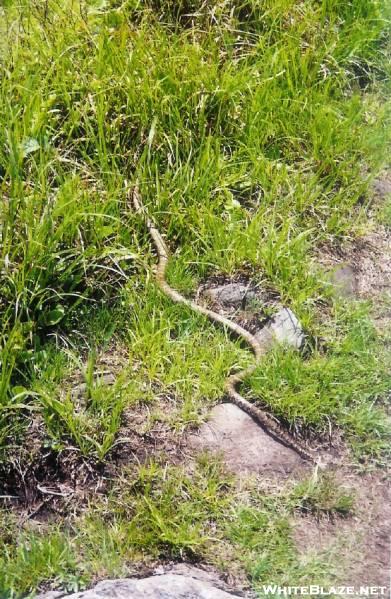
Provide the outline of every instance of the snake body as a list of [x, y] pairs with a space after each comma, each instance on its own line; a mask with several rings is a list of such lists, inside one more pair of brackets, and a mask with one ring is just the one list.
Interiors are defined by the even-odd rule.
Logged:
[[166, 269], [170, 254], [167, 246], [162, 236], [148, 215], [142, 201], [138, 188], [134, 187], [132, 195], [133, 204], [136, 212], [143, 215], [147, 228], [155, 246], [158, 257], [158, 261], [156, 273], [156, 280], [159, 287], [173, 302], [184, 304], [196, 312], [207, 316], [211, 321], [219, 323], [231, 330], [235, 335], [245, 340], [253, 352], [255, 359], [251, 365], [237, 373], [228, 376], [225, 383], [225, 390], [230, 401], [249, 415], [271, 436], [279, 442], [295, 451], [305, 460], [315, 462], [314, 456], [300, 444], [268, 414], [248, 401], [239, 393], [238, 389], [242, 382], [254, 372], [258, 365], [261, 358], [265, 353], [265, 349], [255, 336], [238, 324], [215, 312], [186, 298], [168, 284], [166, 278]]

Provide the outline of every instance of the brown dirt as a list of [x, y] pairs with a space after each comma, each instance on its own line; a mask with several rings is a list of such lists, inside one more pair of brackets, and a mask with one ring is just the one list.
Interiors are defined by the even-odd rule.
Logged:
[[[337, 556], [341, 567], [340, 583], [349, 586], [390, 586], [391, 490], [385, 471], [377, 470], [371, 473], [359, 474], [347, 466], [340, 469], [338, 476], [342, 484], [353, 491], [356, 497], [356, 509], [353, 517], [345, 520], [340, 519], [333, 521], [324, 519], [320, 521], [308, 516], [296, 518], [294, 524], [296, 545], [303, 553], [329, 549]], [[373, 304], [372, 318], [380, 333], [390, 328], [391, 304], [391, 230], [374, 222], [370, 225], [368, 232], [360, 238], [348, 241], [339, 246], [321, 248], [318, 255], [318, 260], [331, 274], [330, 279], [339, 295], [360, 299], [370, 299]], [[374, 212], [385, 197], [391, 193], [391, 172], [386, 172], [373, 184], [374, 196]]]
[[[112, 483], [119, 475], [124, 465], [144, 463], [152, 456], [164, 455], [165, 460], [176, 463], [182, 460], [182, 444], [181, 435], [174, 432], [166, 420], [156, 417], [156, 411], [166, 415], [177, 409], [174, 399], [160, 394], [156, 391], [156, 401], [153, 410], [147, 405], [140, 403], [132, 406], [124, 412], [120, 431], [114, 446], [102, 463], [88, 457], [83, 457], [70, 438], [64, 438], [62, 448], [53, 447], [51, 441], [45, 434], [45, 425], [39, 412], [34, 415], [25, 433], [23, 446], [17, 448], [5, 466], [0, 471], [0, 498], [2, 507], [10, 509], [19, 514], [21, 523], [34, 521], [43, 522], [59, 517], [66, 517], [69, 510], [76, 512], [83, 508], [92, 496], [105, 494]], [[111, 386], [127, 365], [128, 353], [123, 347], [112, 346], [97, 358], [93, 378]], [[60, 391], [60, 397], [69, 393], [77, 409], [83, 409], [85, 401], [85, 384], [82, 370], [75, 368]]]
[[332, 273], [340, 272], [343, 268], [347, 274], [342, 273], [341, 279], [345, 278], [346, 283], [351, 289], [353, 294], [359, 298], [370, 299], [382, 298], [382, 296], [390, 296], [391, 284], [391, 230], [381, 226], [377, 227], [364, 236], [349, 242], [345, 242], [342, 246], [322, 247], [319, 253], [319, 261]]
[[344, 469], [339, 472], [338, 477], [341, 485], [355, 495], [355, 509], [352, 518], [330, 520], [326, 518], [318, 520], [310, 516], [297, 517], [293, 522], [294, 530], [294, 538], [299, 551], [305, 554], [329, 550], [337, 560], [340, 572], [336, 575], [339, 580], [332, 583], [348, 586], [388, 586], [390, 581], [390, 550], [389, 541], [391, 533], [391, 496], [389, 482], [383, 472], [359, 475]]
[[69, 508], [74, 513], [79, 512], [87, 504], [89, 499], [98, 495], [105, 495], [112, 485], [112, 482], [120, 476], [123, 468], [133, 464], [138, 465], [149, 461], [152, 457], [176, 464], [183, 462], [183, 444], [181, 435], [175, 433], [164, 423], [156, 422], [151, 430], [145, 431], [145, 424], [148, 419], [147, 410], [141, 404], [132, 411], [132, 426], [128, 429], [124, 423], [122, 431], [126, 436], [120, 438], [103, 462], [97, 462], [93, 459], [81, 456], [77, 449], [70, 445], [59, 451], [45, 448], [45, 442], [41, 437], [34, 453], [24, 460], [15, 459], [6, 472], [0, 472], [0, 478], [4, 478], [5, 483], [0, 486], [0, 493], [4, 498], [1, 503], [3, 507], [11, 509], [20, 516], [21, 524], [28, 520], [46, 521], [58, 517], [66, 517]]
[[391, 196], [391, 168], [389, 167], [379, 174], [377, 178], [373, 181], [372, 188], [372, 210], [376, 210], [379, 205], [383, 203], [385, 199]]

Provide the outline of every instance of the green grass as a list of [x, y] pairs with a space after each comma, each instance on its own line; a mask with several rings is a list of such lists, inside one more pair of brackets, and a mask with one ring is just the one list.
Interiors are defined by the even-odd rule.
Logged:
[[[127, 189], [138, 180], [145, 204], [165, 235], [173, 254], [168, 273], [172, 285], [191, 296], [204, 276], [217, 272], [229, 275], [245, 269], [258, 283], [275, 290], [300, 318], [308, 338], [306, 356], [281, 348], [269, 354], [247, 385], [250, 398], [265, 401], [276, 414], [315, 433], [338, 428], [360, 458], [383, 461], [389, 430], [383, 409], [389, 383], [384, 343], [370, 323], [370, 306], [336, 299], [321, 268], [314, 266], [314, 253], [320, 244], [339, 243], [365, 229], [371, 182], [383, 165], [390, 140], [388, 8], [381, 0], [322, 1], [260, 0], [194, 0], [62, 1], [34, 2], [7, 0], [0, 10], [0, 273], [0, 472], [8, 472], [19, 459], [30, 461], [30, 426], [38, 420], [43, 443], [57, 453], [70, 446], [97, 464], [107, 461], [121, 431], [123, 413], [156, 402], [156, 394], [172, 398], [175, 409], [164, 415], [171, 427], [180, 431], [201, 421], [208, 406], [221, 400], [224, 380], [230, 370], [247, 364], [252, 358], [239, 343], [201, 317], [163, 297], [152, 280], [151, 268], [155, 258], [144, 223], [129, 207]], [[83, 550], [83, 534], [77, 529], [22, 534], [19, 549], [7, 542], [2, 554], [2, 593], [25, 592], [44, 579], [71, 586], [74, 580], [90, 580], [105, 567], [88, 556], [85, 577], [79, 566], [78, 552]], [[194, 549], [203, 556], [205, 523], [211, 517], [219, 519], [198, 488], [163, 539], [153, 518], [155, 488], [151, 483], [137, 498], [145, 537], [158, 539], [139, 549], [148, 554], [178, 556]], [[232, 515], [234, 544], [263, 542], [265, 518], [247, 506]], [[93, 380], [94, 356], [108, 350], [111, 341], [122, 345], [127, 355], [114, 386]], [[278, 573], [290, 562], [297, 568], [293, 545], [287, 544], [278, 562], [279, 544], [256, 570]], [[78, 403], [72, 398], [70, 381], [76, 370], [87, 387]], [[195, 530], [186, 522], [186, 535], [174, 536], [188, 516], [186, 510], [199, 509]], [[283, 539], [287, 528], [266, 509], [266, 518]], [[158, 476], [158, 487], [181, 504], [182, 498]], [[123, 547], [122, 526], [117, 539], [107, 539], [108, 546]], [[127, 531], [130, 546], [137, 547], [136, 530]], [[384, 205], [381, 219], [388, 226], [389, 204]], [[215, 488], [216, 503], [227, 507]], [[122, 561], [108, 554], [121, 572]], [[69, 559], [61, 549], [62, 542], [69, 548]], [[39, 549], [28, 553], [29, 542]]]
[[292, 498], [296, 508], [302, 509], [304, 513], [309, 513], [315, 516], [319, 519], [323, 517], [333, 517], [337, 516], [344, 517], [351, 516], [354, 512], [354, 495], [349, 491], [340, 487], [333, 477], [329, 472], [319, 475], [316, 470], [311, 478], [298, 484], [292, 494]]
[[333, 480], [311, 479], [292, 489], [284, 489], [271, 498], [259, 493], [253, 484], [240, 492], [233, 478], [224, 471], [218, 461], [203, 455], [192, 470], [155, 462], [125, 472], [107, 497], [95, 500], [84, 515], [70, 517], [67, 528], [52, 523], [49, 530], [38, 531], [28, 527], [18, 532], [16, 521], [0, 511], [0, 524], [4, 542], [0, 550], [0, 591], [3, 596], [15, 598], [33, 592], [38, 585], [45, 583], [55, 588], [82, 589], [97, 577], [128, 576], [137, 564], [147, 565], [162, 557], [166, 559], [204, 561], [227, 572], [241, 564], [257, 589], [264, 583], [293, 584], [306, 580], [327, 581], [328, 552], [320, 552], [316, 555], [299, 555], [294, 545], [291, 519], [297, 510], [314, 504], [318, 512], [336, 515], [349, 512], [351, 504], [342, 503], [346, 497]]
[[[232, 273], [246, 265], [259, 279], [275, 289], [298, 314], [309, 334], [318, 335], [316, 302], [321, 298], [331, 301], [318, 273], [310, 268], [311, 250], [316, 244], [351, 233], [364, 217], [362, 206], [370, 176], [381, 164], [387, 137], [387, 103], [380, 101], [386, 90], [386, 43], [383, 7], [373, 0], [349, 5], [305, 2], [299, 5], [283, 0], [263, 5], [251, 0], [233, 8], [224, 4], [189, 4], [177, 5], [89, 3], [77, 11], [72, 3], [49, 2], [46, 6], [8, 3], [5, 9], [6, 44], [3, 50], [1, 164], [3, 198], [1, 215], [3, 275], [1, 284], [2, 328], [0, 396], [3, 444], [26, 424], [24, 409], [31, 385], [51, 339], [59, 342], [81, 327], [95, 303], [132, 312], [133, 290], [140, 288], [150, 258], [144, 226], [127, 205], [126, 184], [139, 178], [145, 202], [176, 251], [169, 278], [181, 289], [193, 290], [198, 280], [211, 271]], [[142, 320], [160, 307], [156, 304], [130, 315], [125, 325], [138, 348], [157, 341], [144, 327], [156, 326], [156, 337], [164, 337], [169, 322], [161, 313], [151, 323]], [[223, 356], [213, 369], [219, 385], [231, 364]], [[181, 364], [186, 371], [207, 369], [207, 354], [195, 366], [193, 356]], [[37, 401], [58, 415], [57, 397], [42, 396]], [[156, 292], [150, 285], [145, 293], [147, 306], [155, 302]], [[152, 379], [159, 367], [149, 358], [145, 368]], [[183, 308], [169, 308], [177, 322], [185, 318]], [[195, 331], [197, 319], [189, 315], [189, 330]], [[188, 12], [196, 14], [191, 28], [186, 20]], [[172, 378], [183, 380], [184, 372], [172, 373]]]
[[384, 226], [389, 229], [391, 226], [391, 194], [388, 193], [379, 207], [376, 215], [379, 222]]
[[327, 352], [316, 350], [304, 361], [296, 351], [279, 348], [269, 354], [253, 377], [251, 388], [255, 398], [263, 398], [273, 409], [291, 422], [299, 421], [304, 426], [329, 432], [331, 423], [343, 428], [345, 435], [359, 455], [368, 454], [379, 457], [387, 450], [390, 431], [390, 425], [385, 416], [383, 401], [390, 387], [389, 352], [380, 340], [364, 306], [349, 309], [340, 309], [335, 316], [339, 329], [332, 328], [323, 340], [327, 345]]

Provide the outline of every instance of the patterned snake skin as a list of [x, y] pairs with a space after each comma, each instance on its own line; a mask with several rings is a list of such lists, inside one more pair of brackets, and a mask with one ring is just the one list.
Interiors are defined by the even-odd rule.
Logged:
[[304, 459], [314, 463], [317, 462], [313, 454], [301, 445], [270, 416], [265, 412], [248, 401], [239, 393], [238, 388], [242, 382], [254, 372], [266, 350], [254, 335], [236, 323], [221, 315], [186, 298], [168, 285], [165, 274], [169, 256], [169, 251], [160, 233], [149, 217], [143, 204], [137, 185], [131, 193], [131, 199], [136, 212], [142, 214], [158, 255], [158, 262], [156, 274], [156, 280], [159, 287], [172, 301], [184, 304], [193, 310], [208, 317], [212, 321], [219, 323], [231, 330], [234, 334], [245, 340], [253, 352], [255, 359], [253, 364], [237, 373], [229, 376], [225, 383], [225, 388], [230, 401], [252, 417], [269, 435], [279, 442], [295, 451]]

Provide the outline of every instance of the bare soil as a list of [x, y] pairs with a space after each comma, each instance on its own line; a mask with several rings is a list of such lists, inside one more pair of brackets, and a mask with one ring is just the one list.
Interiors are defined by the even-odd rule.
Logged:
[[333, 282], [349, 295], [355, 295], [359, 298], [370, 299], [374, 300], [383, 296], [389, 296], [391, 287], [391, 231], [384, 226], [378, 226], [364, 236], [337, 247], [322, 247], [319, 253], [319, 260], [331, 273]]
[[376, 219], [380, 208], [384, 205], [384, 201], [391, 196], [391, 171], [388, 167], [372, 183], [370, 215], [372, 219], [367, 222], [367, 231], [363, 236], [330, 246], [324, 246], [319, 249], [317, 256], [319, 262], [327, 268], [332, 274], [332, 279], [336, 286], [340, 283], [342, 294], [352, 295], [359, 298], [370, 299], [375, 303], [380, 302], [383, 309], [388, 307], [385, 317], [390, 317], [389, 305], [391, 300], [391, 227], [379, 224]]
[[355, 500], [354, 516], [346, 519], [340, 518], [332, 520], [325, 518], [320, 520], [308, 515], [298, 516], [293, 520], [294, 538], [298, 549], [304, 554], [329, 550], [334, 556], [338, 555], [339, 572], [337, 576], [341, 585], [348, 586], [385, 586], [389, 589], [390, 577], [390, 547], [389, 543], [391, 532], [391, 495], [389, 482], [386, 473], [380, 471], [361, 475], [352, 472], [345, 468], [338, 473], [338, 480], [343, 487], [354, 494]]
[[[309, 516], [298, 517], [294, 522], [295, 538], [298, 548], [305, 553], [312, 550], [327, 549], [338, 553], [342, 572], [341, 584], [353, 586], [368, 585], [390, 587], [391, 489], [386, 471], [379, 469], [369, 473], [357, 474], [354, 467], [347, 464], [340, 469], [338, 475], [340, 482], [353, 491], [356, 497], [356, 509], [353, 517], [345, 520], [317, 520]], [[321, 248], [317, 256], [318, 260], [329, 272], [331, 276], [330, 280], [340, 295], [360, 299], [368, 299], [372, 301], [373, 309], [372, 313], [374, 322], [381, 334], [390, 329], [391, 319], [391, 228], [377, 224], [374, 220], [365, 235], [338, 246]], [[374, 214], [378, 203], [391, 193], [391, 174], [389, 170], [374, 182]]]

